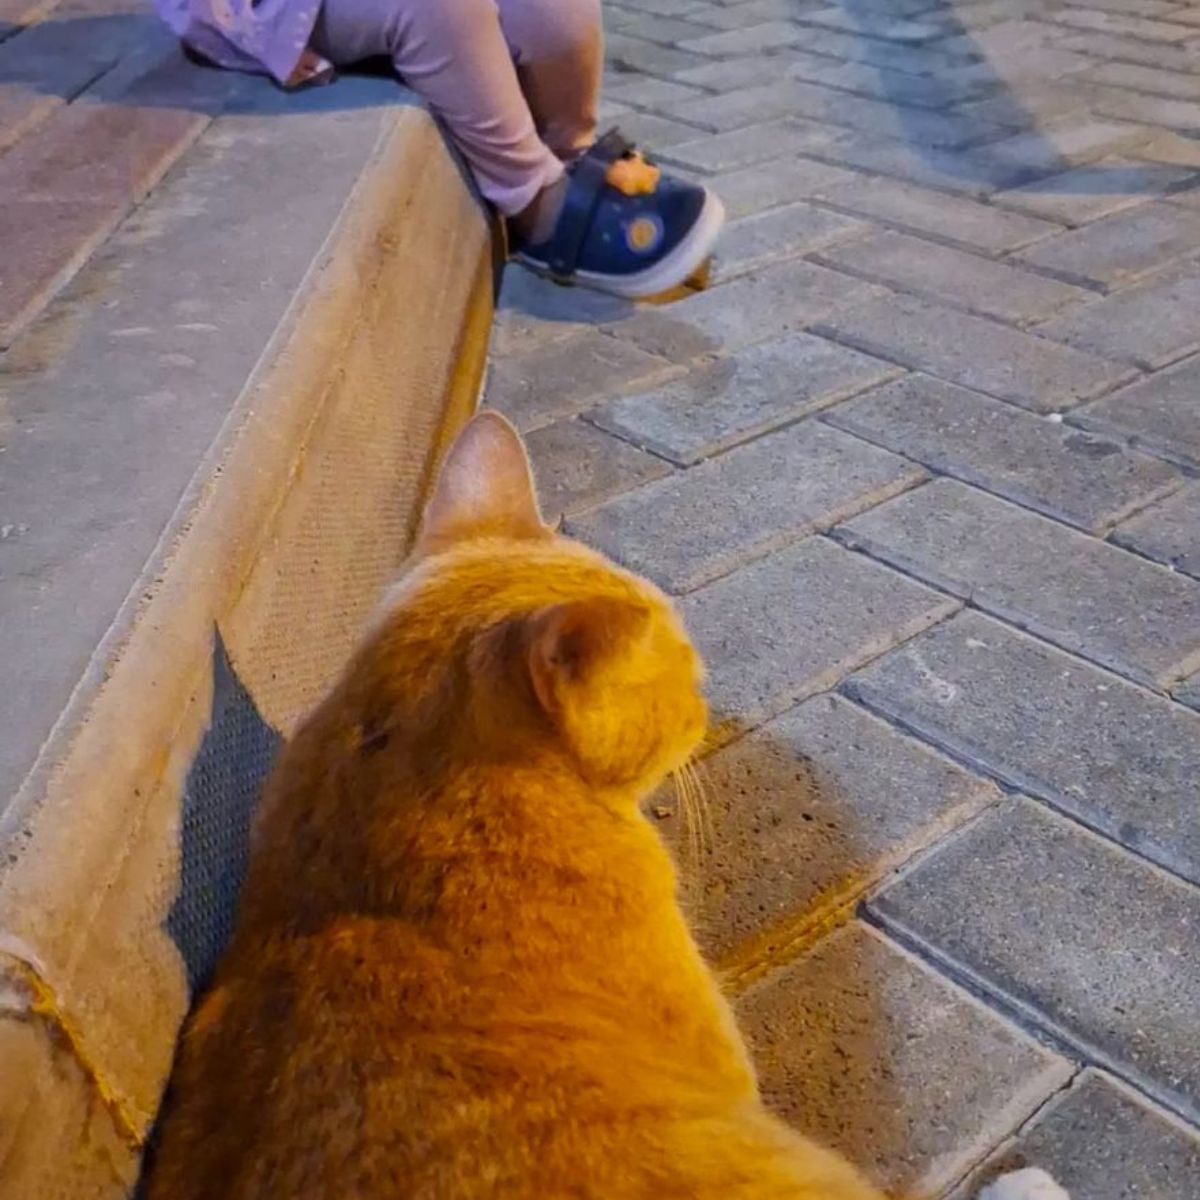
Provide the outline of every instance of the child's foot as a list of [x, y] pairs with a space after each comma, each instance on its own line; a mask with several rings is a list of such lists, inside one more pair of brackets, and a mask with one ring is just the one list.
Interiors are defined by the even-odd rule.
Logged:
[[517, 258], [529, 268], [563, 283], [578, 283], [627, 298], [647, 297], [668, 291], [686, 281], [707, 260], [725, 218], [719, 199], [704, 187], [663, 175], [614, 130], [569, 167], [561, 209], [550, 236], [518, 246]]

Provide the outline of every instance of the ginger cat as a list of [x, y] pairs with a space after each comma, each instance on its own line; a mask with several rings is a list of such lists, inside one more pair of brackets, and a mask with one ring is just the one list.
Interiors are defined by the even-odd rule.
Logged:
[[846, 1162], [802, 1138], [765, 1110], [736, 1024], [679, 911], [673, 863], [638, 805], [668, 772], [687, 761], [706, 727], [701, 664], [669, 602], [657, 589], [542, 524], [522, 443], [501, 417], [483, 413], [467, 427], [448, 456], [412, 560], [342, 679], [285, 749], [264, 798], [235, 937], [185, 1031], [148, 1178], [147, 1200], [881, 1200]]

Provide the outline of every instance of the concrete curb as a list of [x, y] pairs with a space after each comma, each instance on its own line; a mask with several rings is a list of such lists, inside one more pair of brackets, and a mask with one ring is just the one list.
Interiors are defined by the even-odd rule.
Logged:
[[198, 850], [189, 838], [223, 826], [221, 805], [230, 802], [202, 763], [215, 761], [224, 782], [265, 772], [272, 750], [336, 672], [382, 586], [406, 550], [423, 490], [443, 445], [476, 402], [494, 299], [488, 223], [426, 111], [398, 106], [327, 241], [203, 462], [0, 826], [0, 1193], [13, 1196], [108, 1197], [128, 1192], [169, 1071], [177, 1032], [189, 1002], [188, 978], [203, 974], [172, 922], [190, 892], [193, 922], [226, 922], [232, 897], [228, 876], [188, 872]]

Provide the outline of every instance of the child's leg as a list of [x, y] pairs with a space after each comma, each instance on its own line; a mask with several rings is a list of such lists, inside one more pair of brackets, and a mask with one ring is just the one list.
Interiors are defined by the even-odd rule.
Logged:
[[403, 80], [423, 97], [445, 121], [470, 166], [482, 193], [506, 215], [513, 216], [530, 208], [542, 193], [554, 189], [563, 174], [563, 164], [538, 134], [528, 103], [523, 95], [495, 0], [325, 0], [313, 34], [314, 49], [336, 64], [343, 65], [378, 56], [389, 56]]
[[546, 144], [560, 159], [571, 159], [592, 145], [596, 134], [596, 114], [602, 78], [603, 42], [600, 0], [497, 0], [503, 31], [515, 59], [523, 90], [538, 130]]

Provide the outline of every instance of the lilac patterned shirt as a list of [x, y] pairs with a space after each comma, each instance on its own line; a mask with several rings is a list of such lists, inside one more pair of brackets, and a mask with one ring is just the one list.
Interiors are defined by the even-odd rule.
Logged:
[[310, 49], [308, 44], [319, 10], [320, 0], [154, 0], [160, 16], [189, 48], [219, 67], [268, 74], [285, 88], [322, 80], [332, 74], [332, 66]]

